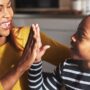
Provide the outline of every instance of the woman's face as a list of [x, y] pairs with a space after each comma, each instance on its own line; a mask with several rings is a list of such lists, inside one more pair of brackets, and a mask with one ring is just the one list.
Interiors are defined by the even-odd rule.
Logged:
[[13, 11], [11, 5], [11, 0], [0, 0], [0, 36], [2, 36], [7, 37], [10, 33], [10, 32], [12, 25]]

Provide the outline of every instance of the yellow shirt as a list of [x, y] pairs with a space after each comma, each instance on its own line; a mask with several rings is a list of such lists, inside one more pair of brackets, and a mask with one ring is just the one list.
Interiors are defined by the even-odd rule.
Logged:
[[[24, 49], [22, 48], [24, 48], [27, 41], [28, 36], [30, 31], [30, 27], [24, 27], [20, 28], [13, 28], [13, 30], [11, 32], [11, 37], [12, 39], [6, 43], [4, 45], [0, 46], [0, 78], [7, 72], [15, 65], [17, 64], [21, 55], [20, 53], [22, 52], [20, 51]], [[28, 90], [27, 79], [27, 72], [20, 78], [19, 82], [18, 80], [15, 86], [14, 86], [13, 90]], [[1, 84], [0, 85], [0, 90], [3, 90]]]
[[3, 90], [3, 88], [0, 82], [0, 90]]
[[[30, 31], [30, 29], [29, 31], [30, 27], [24, 27], [20, 28], [13, 28], [13, 30], [11, 32], [11, 39], [13, 40], [10, 40], [11, 42], [8, 42], [2, 46], [0, 46], [0, 78], [7, 72], [11, 69], [9, 68], [12, 68], [13, 65], [17, 64], [20, 59], [19, 59], [21, 55], [20, 52], [21, 51], [23, 50], [27, 41], [28, 35]], [[52, 48], [48, 49], [46, 54], [44, 55], [43, 60], [46, 60], [51, 63], [55, 65], [57, 65], [64, 60], [70, 56], [69, 49], [65, 46], [52, 39], [48, 37], [43, 33], [41, 33], [41, 37], [43, 45], [50, 45], [51, 47]], [[14, 90], [28, 90], [27, 75], [27, 71], [20, 79], [16, 84], [13, 89]], [[0, 86], [0, 90], [3, 90], [1, 84]], [[14, 43], [12, 45], [11, 41], [12, 42]]]

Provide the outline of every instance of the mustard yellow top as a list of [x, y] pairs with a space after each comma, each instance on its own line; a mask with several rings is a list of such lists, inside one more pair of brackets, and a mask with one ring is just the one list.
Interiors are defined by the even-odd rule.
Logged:
[[0, 82], [0, 90], [3, 90], [3, 88]]
[[[11, 37], [12, 39], [6, 43], [4, 45], [0, 46], [0, 78], [7, 72], [11, 69], [9, 68], [11, 68], [18, 63], [19, 59], [21, 55], [20, 53], [22, 53], [19, 51], [23, 50], [23, 49], [25, 46], [28, 36], [28, 35], [30, 31], [30, 29], [29, 31], [30, 27], [23, 27], [21, 28], [13, 28], [13, 30], [11, 32]], [[16, 84], [13, 89], [14, 90], [28, 90], [27, 80], [26, 76], [27, 78], [27, 73], [26, 73], [20, 78], [19, 82], [18, 80]], [[0, 85], [0, 90], [3, 90], [1, 84]], [[12, 43], [13, 41], [13, 45]]]
[[[27, 40], [30, 30], [29, 31], [30, 27], [22, 27], [20, 28], [13, 28], [13, 30], [11, 32], [11, 39], [13, 40], [11, 40], [2, 46], [0, 46], [0, 78], [7, 72], [15, 65], [17, 64], [21, 55], [21, 52], [24, 48], [27, 41]], [[67, 58], [70, 57], [69, 49], [65, 46], [59, 43], [55, 40], [52, 39], [48, 37], [43, 33], [41, 33], [41, 37], [43, 45], [47, 45], [46, 44], [51, 46], [51, 48], [47, 50], [47, 51], [43, 57], [42, 59], [47, 61], [55, 65], [58, 65], [59, 63], [64, 61], [66, 57]], [[27, 83], [28, 85], [27, 78], [27, 71], [20, 79], [16, 84], [13, 89], [14, 90], [28, 90], [28, 86]], [[1, 84], [0, 86], [0, 90], [3, 90]], [[13, 45], [12, 43], [13, 41]]]

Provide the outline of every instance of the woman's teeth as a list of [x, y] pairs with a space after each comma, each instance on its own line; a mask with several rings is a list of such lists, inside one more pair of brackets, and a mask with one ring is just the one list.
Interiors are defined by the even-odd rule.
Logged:
[[4, 22], [6, 23], [2, 23], [0, 26], [3, 28], [9, 28], [10, 26], [10, 22]]

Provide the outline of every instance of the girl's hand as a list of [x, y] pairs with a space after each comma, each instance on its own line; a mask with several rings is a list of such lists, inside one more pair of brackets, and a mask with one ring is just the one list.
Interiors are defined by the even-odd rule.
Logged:
[[28, 37], [30, 38], [28, 40], [25, 48], [23, 54], [21, 58], [21, 60], [19, 64], [20, 67], [21, 65], [22, 69], [21, 71], [24, 70], [30, 69], [28, 68], [34, 63], [36, 63], [40, 61], [45, 52], [50, 46], [48, 45], [42, 46], [42, 44], [40, 34], [40, 29], [37, 23], [35, 26], [33, 23], [32, 27], [32, 31], [33, 29], [34, 34], [32, 38]]
[[34, 38], [35, 39], [37, 44], [37, 48], [36, 53], [37, 53], [36, 58], [34, 63], [35, 63], [39, 62], [44, 54], [49, 47], [50, 49], [50, 46], [48, 45], [43, 46], [41, 40], [40, 33], [40, 29], [38, 24], [34, 25], [32, 25], [35, 35]]

